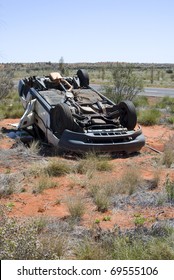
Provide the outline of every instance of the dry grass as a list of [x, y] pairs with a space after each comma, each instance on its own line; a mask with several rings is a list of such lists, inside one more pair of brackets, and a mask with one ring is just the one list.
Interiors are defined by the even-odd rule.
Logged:
[[159, 167], [157, 167], [154, 172], [153, 175], [153, 177], [151, 181], [151, 187], [150, 188], [151, 190], [157, 188], [159, 186], [160, 180], [161, 168]]
[[138, 166], [133, 166], [135, 167], [129, 167], [123, 172], [121, 180], [118, 183], [120, 190], [119, 188], [119, 193], [125, 194], [129, 194], [130, 195], [134, 193], [138, 186], [141, 180], [140, 171], [139, 173], [139, 168], [136, 167]]
[[24, 174], [20, 173], [12, 173], [8, 174], [9, 173], [5, 174], [0, 174], [0, 197], [1, 197], [13, 194], [13, 193], [20, 192], [21, 190], [21, 182], [24, 178]]
[[90, 180], [87, 175], [79, 176], [79, 174], [77, 174], [71, 173], [67, 175], [68, 183], [69, 181], [68, 185], [70, 189], [72, 189], [76, 186], [80, 186], [82, 188], [87, 188], [89, 184]]
[[164, 149], [162, 160], [163, 164], [165, 164], [166, 167], [170, 168], [171, 166], [174, 162], [174, 135], [172, 136], [170, 136], [168, 140], [165, 144]]
[[165, 188], [167, 196], [167, 198], [169, 202], [173, 202], [174, 200], [174, 181], [171, 181], [169, 175], [170, 174], [167, 174], [165, 184]]
[[65, 175], [72, 172], [71, 167], [67, 162], [60, 158], [56, 158], [58, 159], [52, 159], [48, 161], [44, 160], [37, 162], [33, 164], [32, 165], [30, 169], [31, 174], [38, 176], [42, 174], [48, 175], [50, 177], [57, 177]]
[[108, 178], [102, 179], [96, 178], [90, 181], [88, 186], [88, 190], [90, 195], [93, 199], [93, 201], [97, 207], [97, 210], [101, 212], [104, 212], [108, 210], [108, 209], [111, 205], [111, 199], [114, 194], [118, 191], [116, 181], [112, 178], [106, 177]]
[[103, 157], [95, 156], [97, 155], [90, 153], [92, 154], [88, 154], [85, 159], [82, 159], [77, 163], [76, 168], [77, 173], [82, 174], [87, 174], [89, 178], [93, 176], [92, 175], [97, 171], [101, 171], [99, 172], [106, 171], [111, 171], [113, 166], [107, 157]]
[[31, 152], [31, 153], [38, 154], [39, 154], [40, 149], [40, 145], [39, 141], [32, 141], [32, 142], [29, 148]]
[[54, 160], [56, 159], [49, 161], [47, 166], [46, 166], [44, 170], [49, 176], [54, 177], [54, 176], [57, 177], [64, 175], [65, 175], [71, 172], [71, 168], [69, 164], [66, 162], [60, 159], [58, 159]]
[[85, 207], [82, 197], [78, 196], [74, 197], [69, 197], [67, 200], [67, 205], [70, 215], [70, 217], [74, 220], [80, 220], [83, 215], [85, 212]]
[[43, 176], [40, 176], [37, 180], [35, 184], [34, 190], [32, 190], [36, 193], [42, 193], [45, 189], [52, 188], [56, 187], [57, 185], [57, 183], [56, 183], [51, 180], [50, 181], [50, 177], [46, 175], [41, 175]]

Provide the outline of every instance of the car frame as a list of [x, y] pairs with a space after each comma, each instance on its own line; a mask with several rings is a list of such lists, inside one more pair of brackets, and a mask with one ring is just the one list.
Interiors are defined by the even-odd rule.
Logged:
[[145, 138], [140, 127], [137, 123], [137, 116], [135, 107], [130, 100], [126, 100], [117, 104], [89, 85], [89, 76], [87, 71], [83, 69], [79, 69], [74, 77], [63, 77], [57, 72], [53, 72], [46, 76], [33, 76], [19, 80], [18, 88], [19, 96], [25, 111], [18, 125], [18, 129], [28, 129], [32, 127], [32, 135], [36, 138], [66, 151], [70, 151], [82, 153], [91, 151], [98, 152], [119, 152], [132, 153], [140, 151], [145, 144]]

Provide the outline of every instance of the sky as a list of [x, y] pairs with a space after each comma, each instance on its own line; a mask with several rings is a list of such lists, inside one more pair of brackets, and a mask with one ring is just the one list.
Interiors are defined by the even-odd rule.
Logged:
[[174, 0], [66, 0], [0, 0], [0, 63], [8, 63], [15, 62], [19, 63], [40, 62], [59, 62], [61, 56], [66, 63], [89, 62], [109, 62], [152, 63], [174, 63]]

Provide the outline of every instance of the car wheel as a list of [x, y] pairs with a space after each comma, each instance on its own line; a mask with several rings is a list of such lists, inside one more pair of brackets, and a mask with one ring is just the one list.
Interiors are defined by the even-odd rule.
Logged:
[[52, 118], [52, 127], [57, 137], [60, 138], [65, 129], [72, 130], [74, 130], [75, 125], [74, 120], [72, 116], [71, 110], [70, 109], [68, 105], [64, 103], [60, 104], [58, 104], [55, 109]]
[[77, 75], [80, 81], [80, 85], [81, 87], [86, 86], [90, 85], [89, 84], [89, 76], [87, 71], [83, 69], [79, 69], [77, 72]]
[[137, 121], [137, 116], [134, 104], [131, 101], [127, 100], [125, 101], [123, 101], [118, 104], [120, 111], [120, 121], [121, 125], [125, 127], [130, 130], [133, 130], [135, 128]]

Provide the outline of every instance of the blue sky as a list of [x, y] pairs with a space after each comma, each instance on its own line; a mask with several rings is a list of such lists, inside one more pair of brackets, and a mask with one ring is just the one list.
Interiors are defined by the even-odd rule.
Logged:
[[158, 63], [174, 63], [174, 1], [172, 0], [79, 0], [0, 0], [0, 63], [17, 62], [58, 62], [62, 56], [65, 62], [93, 62], [108, 61], [131, 62]]

